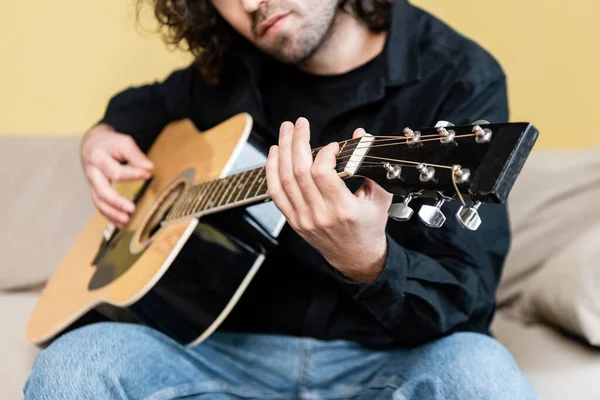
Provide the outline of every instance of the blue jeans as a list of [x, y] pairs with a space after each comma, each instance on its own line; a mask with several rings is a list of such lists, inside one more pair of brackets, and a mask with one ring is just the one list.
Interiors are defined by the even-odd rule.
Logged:
[[377, 399], [409, 400], [418, 399], [488, 399], [527, 400], [536, 398], [532, 388], [508, 351], [493, 338], [473, 333], [458, 333], [416, 348], [387, 351], [374, 351], [346, 341], [328, 341], [272, 335], [228, 333], [217, 332], [196, 347], [186, 348], [158, 332], [145, 326], [122, 323], [100, 322], [74, 330], [64, 335], [39, 354], [24, 388], [25, 399], [203, 399], [301, 399], [305, 400], [338, 399], [370, 400]]

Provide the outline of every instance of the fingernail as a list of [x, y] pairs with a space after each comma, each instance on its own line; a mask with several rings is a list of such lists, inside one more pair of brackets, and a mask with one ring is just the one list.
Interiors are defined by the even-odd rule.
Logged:
[[290, 133], [292, 129], [292, 124], [285, 121], [281, 126], [281, 131], [280, 133], [285, 135]]
[[296, 122], [296, 127], [300, 128], [304, 127], [306, 123], [306, 119], [303, 117], [299, 117]]

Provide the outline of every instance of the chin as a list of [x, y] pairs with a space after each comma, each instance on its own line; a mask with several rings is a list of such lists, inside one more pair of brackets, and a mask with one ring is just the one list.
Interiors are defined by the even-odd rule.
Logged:
[[305, 49], [301, 49], [292, 46], [287, 42], [276, 48], [270, 48], [269, 50], [265, 50], [266, 52], [279, 61], [286, 64], [296, 64], [309, 58], [315, 51]]

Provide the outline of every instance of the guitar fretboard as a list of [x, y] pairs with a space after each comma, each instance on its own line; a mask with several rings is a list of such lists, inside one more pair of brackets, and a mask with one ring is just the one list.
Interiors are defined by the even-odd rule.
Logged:
[[260, 200], [267, 195], [267, 189], [265, 167], [263, 167], [246, 171], [223, 178], [205, 182], [185, 188], [167, 216], [167, 220], [179, 218], [238, 203], [246, 203]]
[[[222, 178], [190, 186], [183, 190], [167, 215], [165, 219], [170, 220], [176, 219], [197, 214], [206, 214], [210, 211], [217, 211], [223, 208], [228, 208], [257, 202], [269, 198], [266, 177], [265, 166], [245, 171]], [[345, 141], [339, 153], [336, 168], [340, 173], [344, 168], [348, 159], [348, 155], [356, 146], [356, 141]], [[315, 149], [311, 152], [314, 160], [319, 149]]]

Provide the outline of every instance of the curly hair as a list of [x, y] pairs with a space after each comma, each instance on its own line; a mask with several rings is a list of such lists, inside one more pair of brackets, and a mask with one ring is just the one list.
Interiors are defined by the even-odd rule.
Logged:
[[[159, 30], [164, 29], [163, 39], [168, 44], [183, 48], [192, 54], [201, 74], [206, 81], [214, 84], [218, 83], [222, 72], [230, 56], [234, 41], [238, 37], [237, 33], [222, 17], [209, 0], [136, 0], [138, 16], [144, 2], [149, 1], [152, 5], [154, 12], [159, 24]], [[396, 0], [340, 0], [340, 8], [347, 7], [374, 32], [380, 32], [388, 29], [390, 21], [392, 4]]]

